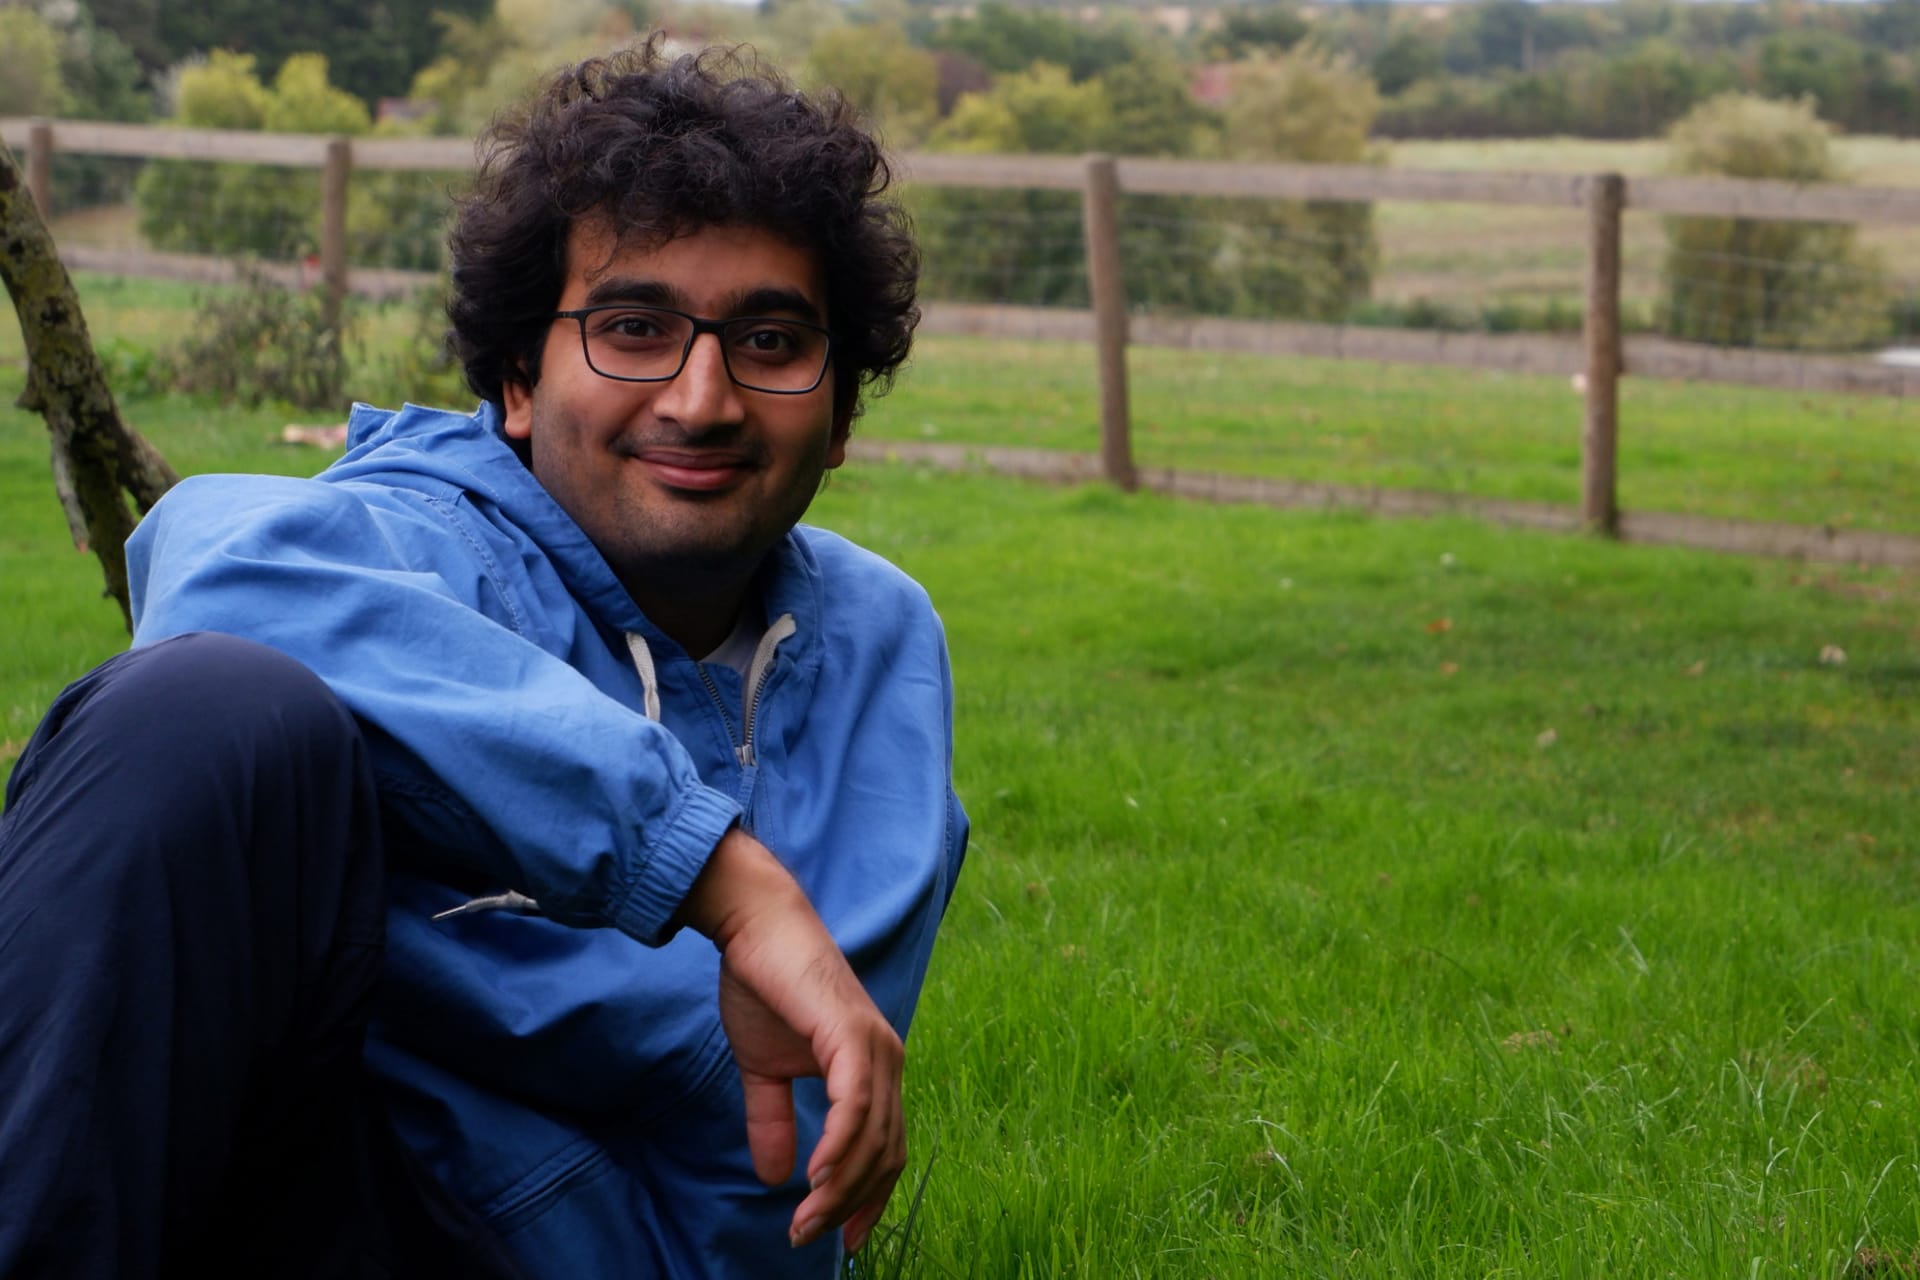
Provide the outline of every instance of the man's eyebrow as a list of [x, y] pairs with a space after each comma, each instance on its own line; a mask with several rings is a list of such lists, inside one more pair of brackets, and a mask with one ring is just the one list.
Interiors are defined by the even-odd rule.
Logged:
[[679, 308], [684, 305], [684, 300], [676, 289], [660, 281], [618, 276], [603, 277], [589, 289], [584, 304], [589, 307], [621, 302]]
[[823, 319], [818, 307], [808, 295], [797, 289], [765, 285], [737, 295], [728, 311], [731, 316], [789, 315], [818, 323]]
[[[716, 318], [747, 316], [785, 315], [819, 323], [822, 315], [818, 306], [804, 291], [789, 287], [768, 285], [746, 289], [730, 296]], [[601, 279], [589, 289], [583, 305], [590, 307], [622, 303], [668, 307], [681, 310], [690, 310], [687, 298], [679, 289], [658, 280], [614, 276]]]

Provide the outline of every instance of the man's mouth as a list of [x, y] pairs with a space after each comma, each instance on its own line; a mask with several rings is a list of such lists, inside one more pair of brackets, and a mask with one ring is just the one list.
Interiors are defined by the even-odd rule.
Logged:
[[695, 491], [713, 491], [730, 487], [752, 468], [752, 460], [737, 450], [651, 446], [638, 449], [632, 456], [645, 467], [654, 479], [667, 487]]

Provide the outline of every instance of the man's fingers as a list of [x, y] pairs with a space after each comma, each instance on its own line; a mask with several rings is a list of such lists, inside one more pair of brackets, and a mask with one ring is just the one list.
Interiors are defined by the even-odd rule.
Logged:
[[767, 1077], [744, 1069], [741, 1074], [748, 1142], [756, 1175], [766, 1185], [776, 1185], [786, 1180], [793, 1170], [797, 1143], [791, 1083], [787, 1080]]
[[887, 1198], [883, 1196], [871, 1201], [850, 1218], [843, 1229], [843, 1245], [848, 1253], [857, 1253], [864, 1245], [874, 1226], [880, 1218], [886, 1206]]
[[871, 1208], [876, 1219], [905, 1165], [904, 1123], [900, 1108], [901, 1048], [889, 1030], [887, 1035], [844, 1050], [830, 1066], [827, 1081], [831, 1103], [823, 1133], [808, 1166], [813, 1189], [794, 1215], [796, 1225], [811, 1222], [829, 1225], [845, 1222]]

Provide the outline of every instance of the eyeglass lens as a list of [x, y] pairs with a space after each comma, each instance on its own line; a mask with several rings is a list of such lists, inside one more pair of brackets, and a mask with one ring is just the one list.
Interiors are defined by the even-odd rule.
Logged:
[[[695, 329], [691, 318], [675, 312], [643, 307], [597, 310], [581, 318], [588, 362], [595, 371], [609, 377], [642, 380], [666, 380], [678, 375], [690, 348]], [[807, 391], [819, 383], [829, 354], [827, 332], [809, 325], [772, 318], [749, 317], [721, 322], [718, 333], [728, 371], [735, 382], [746, 388], [778, 392]]]

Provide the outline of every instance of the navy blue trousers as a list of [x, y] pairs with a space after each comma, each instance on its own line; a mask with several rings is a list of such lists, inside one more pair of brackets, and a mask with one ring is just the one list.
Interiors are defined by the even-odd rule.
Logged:
[[0, 1277], [353, 1276], [510, 1275], [500, 1247], [400, 1147], [361, 1060], [366, 1011], [379, 973], [385, 927], [379, 803], [363, 740], [351, 716], [307, 668], [271, 650], [231, 637], [195, 634], [120, 655], [73, 684], [56, 701], [15, 767], [0, 820]]

